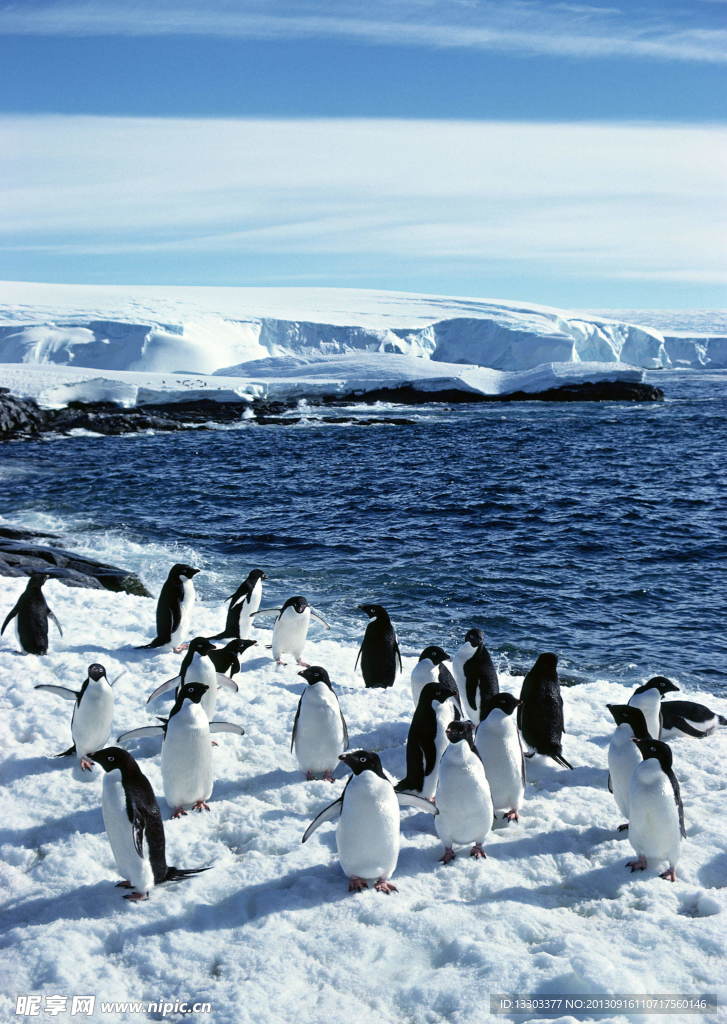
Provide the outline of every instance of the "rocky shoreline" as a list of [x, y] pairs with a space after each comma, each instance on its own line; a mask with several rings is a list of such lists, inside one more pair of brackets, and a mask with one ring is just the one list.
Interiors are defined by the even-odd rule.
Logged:
[[[252, 425], [296, 424], [310, 415], [290, 415], [297, 407], [297, 400], [283, 401], [221, 402], [207, 399], [126, 408], [111, 402], [72, 402], [60, 409], [43, 409], [32, 399], [14, 395], [8, 389], [0, 388], [0, 440], [34, 439], [44, 434], [69, 434], [74, 431], [82, 430], [104, 435], [117, 435], [147, 431], [166, 432], [194, 428], [211, 428], [247, 420]], [[663, 400], [664, 394], [660, 388], [640, 382], [608, 382], [570, 384], [536, 393], [519, 392], [494, 396], [458, 390], [425, 391], [408, 384], [390, 388], [380, 388], [348, 395], [308, 400], [318, 422], [366, 426], [378, 424], [401, 425], [415, 422], [403, 417], [345, 417], [320, 414], [317, 409], [355, 403], [364, 406], [382, 401], [405, 405], [435, 403], [462, 404], [525, 401], [568, 402], [590, 401], [651, 402]]]

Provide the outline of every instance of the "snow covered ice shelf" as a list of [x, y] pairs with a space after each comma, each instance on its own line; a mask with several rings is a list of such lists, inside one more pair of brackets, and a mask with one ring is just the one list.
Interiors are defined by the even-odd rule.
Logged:
[[[45, 659], [20, 655], [6, 636], [0, 646], [2, 777], [7, 793], [0, 837], [5, 902], [0, 911], [3, 939], [3, 1019], [13, 1018], [16, 993], [93, 994], [108, 1000], [183, 999], [212, 1002], [214, 1024], [249, 1022], [488, 1022], [490, 993], [717, 993], [723, 999], [727, 850], [724, 806], [727, 729], [701, 742], [683, 738], [673, 744], [688, 828], [676, 885], [665, 882], [652, 870], [637, 878], [624, 869], [632, 848], [614, 831], [621, 818], [606, 786], [606, 757], [611, 728], [605, 702], [627, 700], [629, 690], [602, 680], [566, 690], [565, 754], [577, 767], [571, 773], [537, 757], [531, 764], [521, 822], [492, 833], [483, 863], [461, 854], [450, 867], [438, 864], [441, 848], [429, 816], [402, 810], [402, 847], [396, 876], [399, 895], [349, 894], [335, 854], [334, 826], [323, 826], [304, 847], [300, 836], [317, 812], [340, 792], [342, 783], [304, 782], [289, 751], [292, 722], [302, 683], [295, 666], [275, 667], [265, 646], [270, 634], [262, 629], [238, 679], [240, 694], [221, 694], [217, 717], [243, 724], [245, 737], [219, 736], [211, 813], [166, 822], [169, 864], [215, 867], [190, 881], [156, 888], [147, 902], [133, 906], [122, 899], [100, 812], [100, 772], [82, 781], [67, 760], [49, 756], [69, 746], [70, 705], [32, 686], [56, 682], [76, 689], [92, 660], [104, 663], [111, 678], [126, 670], [116, 685], [115, 733], [152, 721], [144, 702], [154, 686], [177, 672], [180, 655], [132, 650], [152, 636], [154, 601], [127, 595], [70, 589], [50, 580], [45, 593], [66, 630]], [[415, 659], [405, 658], [405, 673], [392, 691], [367, 691], [353, 671], [356, 649], [337, 643], [312, 628], [305, 659], [328, 668], [350, 727], [351, 744], [379, 751], [386, 769], [400, 778], [411, 705], [408, 676]], [[161, 794], [158, 739], [130, 743], [169, 816]], [[197, 604], [195, 632], [211, 634], [220, 629], [224, 608]], [[25, 581], [3, 579], [3, 616]], [[502, 687], [519, 692], [521, 679], [502, 676]], [[703, 701], [725, 713], [723, 702], [704, 694]]]

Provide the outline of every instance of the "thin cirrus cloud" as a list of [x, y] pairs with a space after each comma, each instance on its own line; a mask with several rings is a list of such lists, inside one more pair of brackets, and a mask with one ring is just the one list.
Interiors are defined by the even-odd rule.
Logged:
[[349, 120], [213, 120], [53, 116], [31, 117], [0, 117], [0, 144], [5, 155], [0, 180], [6, 199], [0, 230], [0, 248], [5, 254], [42, 252], [66, 259], [97, 254], [121, 259], [144, 253], [186, 253], [204, 265], [212, 253], [285, 258], [315, 254], [335, 266], [339, 256], [355, 257], [362, 279], [375, 273], [379, 258], [397, 258], [411, 267], [428, 260], [455, 267], [465, 260], [483, 266], [506, 263], [587, 276], [717, 282], [727, 278], [727, 204], [723, 187], [727, 156], [727, 128], [641, 124]]
[[727, 31], [718, 19], [719, 6], [706, 3], [678, 4], [642, 0], [619, 7], [595, 3], [550, 3], [543, 0], [368, 0], [340, 0], [334, 5], [314, 0], [207, 0], [204, 4], [187, 0], [105, 1], [96, 3], [54, 2], [0, 4], [0, 32], [7, 34], [46, 35], [191, 35], [249, 39], [310, 38], [350, 39], [373, 44], [446, 48], [469, 48], [504, 52], [587, 58], [617, 57], [721, 63], [727, 61]]

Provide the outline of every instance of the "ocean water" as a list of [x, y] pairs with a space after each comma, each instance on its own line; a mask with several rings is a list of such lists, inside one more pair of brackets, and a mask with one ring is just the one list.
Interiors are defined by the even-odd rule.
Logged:
[[333, 635], [348, 643], [359, 639], [366, 621], [356, 605], [373, 600], [387, 606], [407, 654], [437, 642], [452, 652], [470, 626], [479, 626], [503, 667], [524, 671], [542, 650], [558, 652], [563, 682], [609, 679], [637, 682], [657, 672], [720, 694], [727, 693], [724, 592], [727, 515], [724, 456], [727, 451], [727, 373], [650, 375], [667, 389], [668, 402], [653, 405], [520, 403], [508, 405], [376, 409], [376, 416], [409, 416], [413, 424], [372, 426], [306, 424], [108, 438], [85, 436], [5, 445], [0, 453], [0, 514], [10, 522], [58, 530], [65, 545], [138, 570], [153, 591], [159, 587], [172, 560], [192, 561], [205, 570], [197, 579], [201, 598], [220, 603], [220, 627], [224, 622], [223, 601], [253, 566], [268, 572], [264, 607], [303, 593], [333, 626]]

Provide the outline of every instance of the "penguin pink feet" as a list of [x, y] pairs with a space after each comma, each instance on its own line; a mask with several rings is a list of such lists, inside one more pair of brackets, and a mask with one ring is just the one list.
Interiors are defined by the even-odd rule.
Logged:
[[625, 866], [630, 868], [632, 873], [638, 870], [645, 870], [647, 867], [647, 862], [646, 858], [642, 854], [642, 856], [627, 862]]
[[81, 770], [86, 771], [93, 771], [93, 764], [88, 758], [82, 757], [79, 762]]
[[386, 894], [390, 894], [398, 892], [398, 888], [388, 881], [380, 877], [376, 882], [374, 887], [376, 891]]
[[453, 861], [457, 857], [452, 847], [449, 847], [445, 849], [443, 856], [439, 859], [442, 864], [447, 864]]
[[327, 781], [333, 783], [336, 781], [331, 771], [328, 770], [323, 773], [323, 781]]
[[125, 894], [123, 898], [127, 900], [135, 902], [147, 900], [149, 898], [148, 893], [133, 892], [129, 894]]
[[482, 847], [480, 843], [475, 843], [472, 848], [470, 852], [470, 857], [477, 859], [486, 859], [487, 857], [486, 853]]
[[120, 888], [132, 889], [133, 887], [128, 880], [121, 880], [115, 884], [115, 887]]
[[660, 874], [660, 878], [671, 881], [672, 882], [676, 882], [676, 872], [674, 867], [670, 867], [669, 869]]
[[365, 879], [357, 876], [352, 876], [349, 880], [348, 892], [360, 892], [369, 887]]
[[519, 822], [519, 815], [517, 809], [511, 809], [503, 816], [504, 820], [508, 821], [508, 822], [512, 821]]
[[203, 800], [199, 800], [193, 805], [193, 809], [198, 812], [202, 812], [203, 810], [209, 812], [210, 808], [208, 804]]
[[183, 816], [187, 816], [187, 811], [181, 807], [177, 807], [173, 812], [171, 816], [172, 820], [173, 819], [179, 818]]

